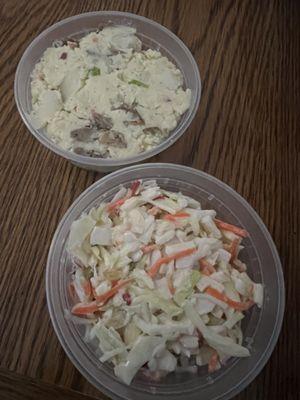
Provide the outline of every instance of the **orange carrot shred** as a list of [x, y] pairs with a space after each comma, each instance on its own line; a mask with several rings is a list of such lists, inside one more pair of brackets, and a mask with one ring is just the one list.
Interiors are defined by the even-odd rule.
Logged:
[[86, 280], [83, 284], [83, 286], [82, 284], [83, 290], [84, 292], [87, 297], [90, 297], [92, 293], [92, 289], [91, 284], [89, 280]]
[[185, 257], [194, 253], [195, 251], [196, 253], [196, 248], [190, 248], [192, 249], [187, 249], [176, 253], [172, 255], [163, 257], [157, 260], [151, 267], [148, 271], [148, 275], [153, 278], [157, 273], [162, 265], [167, 263], [173, 260], [179, 259]]
[[213, 265], [206, 260], [204, 259], [206, 258], [201, 258], [199, 261], [200, 270], [203, 274], [207, 275], [211, 275], [212, 273], [216, 272], [216, 270]]
[[142, 252], [145, 254], [147, 254], [153, 251], [154, 250], [159, 249], [159, 245], [155, 244], [149, 244], [151, 245], [146, 245], [141, 247]]
[[172, 221], [176, 221], [181, 218], [186, 218], [190, 216], [190, 214], [185, 212], [179, 212], [175, 214], [168, 214], [163, 217], [164, 220]]
[[95, 299], [97, 295], [96, 291], [94, 287], [92, 287], [93, 300], [94, 299]]
[[148, 214], [155, 216], [156, 215], [160, 212], [161, 212], [161, 209], [155, 206], [154, 206], [148, 210]]
[[107, 207], [109, 212], [111, 212], [116, 209], [114, 208], [120, 207], [123, 203], [124, 205], [125, 199], [126, 198], [121, 198], [123, 199], [120, 199], [114, 202], [110, 203], [109, 203]]
[[133, 193], [131, 189], [128, 189], [128, 191], [124, 198], [119, 199], [113, 202], [107, 204], [107, 208], [108, 212], [112, 212], [117, 208], [124, 204], [126, 200], [127, 200], [132, 197]]
[[226, 296], [226, 295], [211, 287], [208, 287], [205, 291], [206, 293], [219, 300], [222, 301], [232, 308], [239, 311], [245, 311], [249, 309], [255, 303], [251, 300], [250, 300], [246, 302], [240, 302], [232, 300]]
[[97, 311], [99, 311], [99, 306], [96, 301], [93, 301], [89, 303], [79, 303], [74, 306], [71, 311], [72, 313], [72, 314], [80, 316], [91, 314]]
[[237, 235], [241, 237], [245, 237], [249, 236], [248, 232], [245, 230], [241, 228], [231, 224], [225, 222], [217, 219], [214, 220], [214, 221], [217, 227], [220, 229], [232, 232]]
[[141, 181], [137, 180], [133, 182], [131, 186], [132, 197], [133, 196], [135, 195], [137, 191], [140, 186], [140, 182]]
[[77, 297], [76, 291], [75, 290], [74, 283], [73, 281], [69, 283], [68, 289], [69, 293], [72, 300], [75, 300]]
[[96, 296], [96, 300], [101, 303], [101, 305], [105, 304], [108, 300], [116, 294], [121, 288], [129, 283], [133, 279], [128, 279], [124, 280], [121, 280], [116, 283], [111, 289], [104, 293], [100, 295]]
[[237, 258], [239, 245], [240, 243], [240, 239], [234, 239], [231, 244], [229, 251], [231, 253], [231, 257], [230, 262], [234, 261]]
[[170, 274], [168, 275], [167, 276], [167, 280], [168, 288], [171, 294], [174, 295], [175, 291], [175, 289], [173, 285], [172, 275]]
[[217, 368], [219, 358], [218, 354], [216, 350], [214, 350], [213, 353], [210, 358], [208, 365], [208, 372], [210, 373], [214, 372]]
[[154, 201], [157, 200], [165, 199], [167, 197], [163, 195], [158, 195], [157, 197], [153, 198]]

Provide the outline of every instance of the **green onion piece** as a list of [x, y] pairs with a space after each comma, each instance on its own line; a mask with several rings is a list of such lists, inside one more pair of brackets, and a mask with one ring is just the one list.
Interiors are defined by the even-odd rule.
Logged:
[[89, 72], [92, 76], [96, 76], [101, 74], [101, 70], [97, 67], [93, 67], [93, 68], [89, 70]]
[[132, 80], [127, 83], [132, 84], [139, 86], [147, 88], [149, 88], [149, 85], [146, 84], [140, 81], [134, 79]]

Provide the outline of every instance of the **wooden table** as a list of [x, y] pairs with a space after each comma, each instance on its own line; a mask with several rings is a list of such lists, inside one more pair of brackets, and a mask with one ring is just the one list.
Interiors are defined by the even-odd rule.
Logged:
[[45, 292], [45, 268], [47, 255], [52, 237], [58, 223], [67, 209], [81, 192], [99, 178], [100, 174], [79, 169], [49, 151], [30, 135], [18, 115], [13, 96], [14, 73], [22, 53], [35, 36], [55, 22], [69, 16], [92, 10], [115, 10], [128, 11], [146, 16], [163, 24], [177, 34], [191, 50], [199, 66], [203, 84], [203, 93], [198, 113], [189, 130], [176, 144], [150, 161], [182, 163], [205, 171], [225, 181], [241, 194], [257, 210], [273, 236], [282, 260], [287, 290], [287, 310], [281, 335], [275, 350], [263, 372], [235, 399], [242, 400], [296, 399], [299, 395], [299, 364], [295, 356], [299, 351], [300, 270], [299, 261], [299, 213], [300, 57], [300, 1], [265, 1], [261, 0], [219, 1], [133, 1], [1, 0], [1, 48], [0, 71], [1, 92], [0, 135], [1, 169], [0, 180], [1, 196], [0, 223], [1, 227], [0, 268], [0, 399], [71, 399], [106, 398], [84, 379], [68, 360], [52, 328], [47, 310]]

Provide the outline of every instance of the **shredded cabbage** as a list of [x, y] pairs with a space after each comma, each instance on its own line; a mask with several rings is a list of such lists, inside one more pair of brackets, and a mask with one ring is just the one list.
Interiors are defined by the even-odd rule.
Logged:
[[184, 307], [185, 312], [188, 318], [193, 322], [195, 326], [201, 333], [208, 344], [213, 348], [225, 354], [230, 356], [243, 357], [249, 356], [250, 354], [248, 349], [234, 342], [234, 340], [228, 337], [222, 336], [216, 333], [209, 327], [204, 324], [200, 317], [197, 313], [195, 309], [191, 304], [187, 302]]
[[180, 306], [182, 305], [186, 298], [192, 294], [195, 286], [199, 280], [201, 276], [200, 272], [196, 270], [191, 270], [180, 285], [175, 292], [174, 297], [174, 301]]
[[130, 385], [130, 383], [137, 372], [144, 364], [152, 359], [156, 348], [160, 345], [164, 343], [164, 338], [156, 336], [152, 337], [151, 336], [147, 337], [140, 336], [137, 340], [135, 344], [128, 354], [126, 361], [126, 363], [121, 363], [115, 367], [114, 371], [116, 375], [126, 383]]
[[180, 315], [183, 312], [181, 308], [176, 305], [172, 300], [168, 300], [162, 297], [157, 290], [154, 290], [150, 291], [145, 289], [144, 294], [141, 295], [135, 298], [136, 303], [139, 302], [147, 302], [152, 308], [164, 311], [164, 312], [172, 317]]
[[155, 181], [136, 181], [131, 188], [118, 187], [111, 203], [102, 203], [72, 223], [69, 236], [68, 251], [74, 266], [70, 288], [70, 296], [75, 306], [66, 312], [66, 317], [86, 328], [84, 339], [99, 347], [95, 351], [101, 362], [113, 363], [115, 375], [128, 385], [141, 369], [145, 375], [155, 379], [160, 378], [171, 372], [197, 371], [198, 366], [208, 365], [209, 371], [219, 369], [231, 357], [245, 357], [251, 354], [243, 344], [243, 335], [241, 323], [247, 311], [242, 311], [254, 304], [263, 307], [263, 285], [253, 281], [246, 271], [246, 266], [238, 257], [243, 248], [240, 244], [242, 238], [237, 235], [239, 228], [230, 225], [216, 219], [216, 212], [212, 210], [202, 210], [199, 202], [188, 196], [160, 188]]
[[194, 331], [193, 326], [189, 320], [184, 320], [180, 322], [172, 321], [165, 324], [161, 324], [147, 323], [142, 319], [134, 316], [134, 321], [136, 325], [140, 330], [149, 335], [160, 335], [163, 337], [169, 337], [178, 336], [182, 334], [190, 334]]

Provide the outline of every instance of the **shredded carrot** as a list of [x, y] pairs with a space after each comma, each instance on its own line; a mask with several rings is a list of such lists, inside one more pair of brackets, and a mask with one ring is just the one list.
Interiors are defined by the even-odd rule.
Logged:
[[154, 277], [157, 273], [162, 265], [167, 263], [173, 260], [179, 259], [185, 257], [194, 253], [198, 249], [194, 248], [190, 248], [192, 249], [187, 249], [176, 253], [172, 255], [163, 257], [157, 260], [151, 267], [148, 271], [148, 275], [151, 277]]
[[133, 196], [133, 193], [131, 188], [129, 189], [128, 189], [127, 193], [124, 197], [124, 198], [119, 199], [113, 202], [107, 204], [107, 209], [109, 213], [113, 212], [114, 210], [124, 204], [124, 202]]
[[68, 289], [69, 293], [72, 300], [76, 299], [77, 296], [74, 285], [74, 282], [73, 281], [69, 283]]
[[89, 297], [90, 297], [92, 293], [92, 289], [91, 284], [89, 280], [85, 280], [83, 284], [82, 285], [83, 290], [86, 296]]
[[199, 264], [201, 272], [206, 275], [210, 275], [215, 272], [216, 272], [216, 270], [213, 265], [206, 260], [204, 259], [206, 258], [202, 258], [199, 260]]
[[133, 197], [136, 193], [140, 185], [140, 181], [138, 180], [137, 180], [133, 182], [131, 186], [131, 189], [132, 195]]
[[167, 197], [163, 195], [158, 195], [157, 197], [153, 198], [154, 202], [156, 200], [164, 199]]
[[234, 239], [231, 244], [229, 251], [231, 253], [231, 257], [230, 262], [234, 261], [237, 257], [239, 248], [239, 245], [241, 240], [239, 239]]
[[92, 289], [93, 299], [95, 299], [97, 295], [95, 288], [92, 286], [91, 285]]
[[114, 211], [114, 210], [122, 205], [127, 200], [124, 198], [120, 198], [122, 199], [117, 200], [114, 202], [108, 204], [107, 207], [108, 211], [110, 212]]
[[154, 216], [158, 214], [161, 210], [159, 207], [153, 206], [155, 207], [153, 207], [148, 210], [148, 214], [152, 215]]
[[249, 289], [249, 293], [252, 297], [253, 295], [254, 290], [254, 286], [255, 285], [251, 284]]
[[79, 303], [74, 306], [71, 311], [72, 313], [72, 314], [80, 316], [91, 314], [97, 311], [99, 311], [99, 306], [96, 301], [93, 301], [89, 303]]
[[235, 309], [235, 310], [242, 311], [248, 310], [255, 303], [251, 300], [250, 300], [246, 302], [240, 302], [232, 300], [226, 296], [226, 295], [211, 287], [209, 287], [204, 291], [208, 294], [214, 297], [219, 300], [224, 302], [229, 306]]
[[104, 293], [100, 295], [96, 296], [96, 300], [101, 303], [101, 305], [105, 304], [108, 300], [116, 294], [121, 288], [129, 283], [133, 279], [127, 279], [125, 280], [119, 280], [111, 289]]
[[179, 212], [175, 214], [168, 214], [163, 217], [164, 220], [173, 221], [175, 221], [181, 218], [186, 218], [190, 216], [190, 214], [185, 212]]
[[155, 244], [150, 244], [152, 245], [146, 245], [141, 247], [142, 252], [145, 254], [147, 254], [153, 251], [154, 250], [159, 249], [159, 245]]
[[213, 353], [210, 358], [208, 365], [208, 372], [211, 373], [215, 371], [216, 371], [218, 364], [219, 357], [217, 351], [215, 350], [214, 349]]
[[166, 279], [167, 277], [167, 280], [168, 288], [171, 294], [174, 295], [175, 291], [175, 289], [173, 285], [173, 283], [172, 274], [167, 274]]
[[231, 224], [225, 222], [217, 219], [214, 220], [214, 221], [217, 227], [220, 229], [232, 232], [237, 235], [241, 237], [245, 237], [249, 236], [248, 232], [245, 230], [241, 228]]

